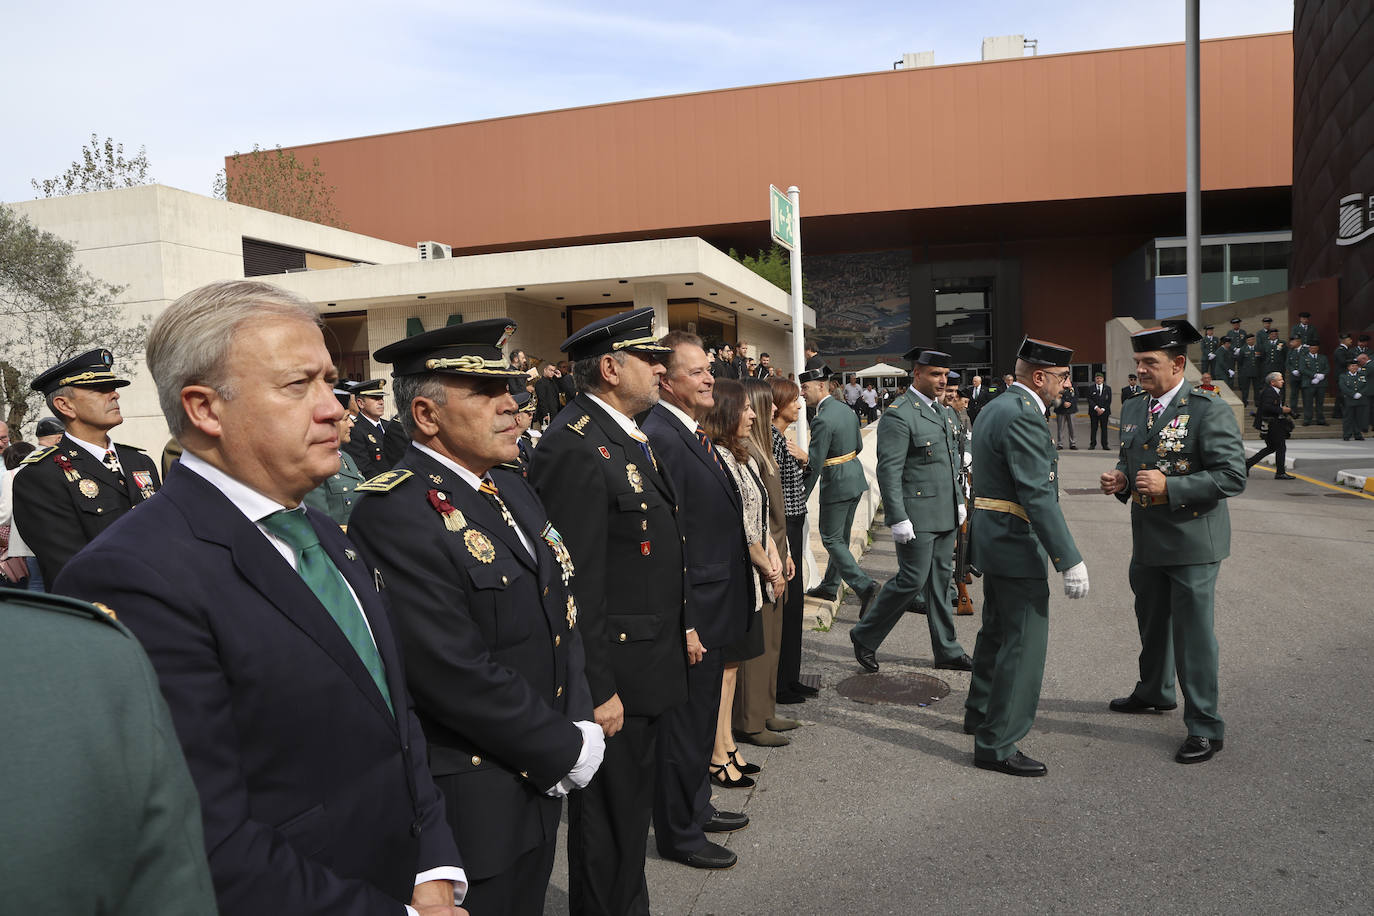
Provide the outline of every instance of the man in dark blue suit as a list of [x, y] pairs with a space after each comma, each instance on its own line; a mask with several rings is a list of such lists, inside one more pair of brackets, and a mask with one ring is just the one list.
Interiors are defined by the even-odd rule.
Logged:
[[495, 468], [515, 458], [522, 427], [507, 382], [525, 378], [521, 369], [512, 370], [500, 347], [516, 325], [501, 318], [450, 326], [400, 340], [376, 352], [376, 361], [393, 364], [394, 396], [412, 444], [395, 469], [359, 487], [364, 494], [350, 519], [349, 535], [385, 581], [407, 665], [409, 683], [429, 746], [431, 770], [446, 800], [449, 820], [471, 883], [465, 903], [474, 913], [541, 915], [553, 865], [563, 796], [589, 783], [602, 761], [606, 739], [593, 718], [576, 603], [569, 587], [575, 571], [568, 551], [522, 474]]
[[1094, 374], [1094, 382], [1087, 394], [1088, 412], [1090, 427], [1090, 448], [1096, 448], [1100, 432], [1102, 450], [1109, 450], [1108, 439], [1108, 426], [1112, 404], [1112, 388], [1105, 384], [1105, 375], [1101, 371]]
[[660, 342], [671, 348], [659, 402], [644, 419], [643, 428], [683, 507], [684, 563], [687, 569], [686, 619], [689, 660], [687, 702], [666, 712], [662, 726], [654, 817], [656, 843], [662, 856], [699, 868], [726, 868], [736, 863], [736, 853], [706, 839], [705, 832], [722, 828], [722, 819], [742, 819], [743, 815], [718, 811], [710, 804], [711, 786], [707, 775], [719, 717], [725, 648], [744, 639], [751, 615], [750, 555], [745, 541], [740, 496], [698, 424], [714, 403], [709, 363], [699, 338], [685, 332], [672, 332]]
[[254, 281], [225, 281], [194, 290], [175, 302], [154, 322], [146, 353], [166, 421], [185, 451], [160, 493], [105, 531], [67, 565], [53, 590], [108, 605], [142, 642], [155, 668], [198, 793], [218, 907], [223, 916], [281, 914], [453, 914], [467, 881], [426, 762], [426, 740], [414, 715], [379, 576], [375, 576], [330, 518], [300, 505], [304, 496], [339, 468], [337, 422], [343, 411], [333, 392], [336, 375], [313, 305], [274, 286]]

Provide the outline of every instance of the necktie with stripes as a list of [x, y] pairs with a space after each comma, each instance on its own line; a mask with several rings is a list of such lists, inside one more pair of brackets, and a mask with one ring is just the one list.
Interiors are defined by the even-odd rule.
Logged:
[[725, 470], [704, 428], [698, 425], [695, 431], [700, 443], [719, 469], [724, 474]]

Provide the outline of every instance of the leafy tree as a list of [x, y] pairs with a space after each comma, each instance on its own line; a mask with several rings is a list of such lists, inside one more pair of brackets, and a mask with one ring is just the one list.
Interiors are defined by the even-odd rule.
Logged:
[[[775, 243], [767, 252], [759, 251], [757, 256], [739, 255], [733, 247], [727, 252], [730, 257], [740, 262], [744, 266], [785, 291], [791, 293], [790, 252]], [[807, 282], [803, 272], [803, 288]]]
[[115, 302], [125, 288], [110, 285], [92, 276], [75, 262], [75, 247], [64, 239], [34, 226], [25, 216], [0, 204], [0, 410], [16, 438], [26, 417], [43, 409], [43, 397], [29, 388], [30, 380], [50, 366], [86, 350], [102, 346], [116, 353], [122, 373], [132, 374], [140, 362], [150, 321], [146, 315], [130, 325], [123, 306]]
[[31, 184], [43, 198], [125, 187], [133, 187], [151, 183], [155, 180], [148, 175], [149, 165], [145, 148], [140, 146], [138, 153], [131, 159], [125, 159], [123, 145], [107, 137], [103, 142], [92, 132], [89, 144], [81, 149], [82, 159], [73, 162], [65, 172], [55, 178], [40, 181], [31, 179]]
[[260, 149], [256, 143], [250, 153], [234, 152], [226, 168], [217, 174], [213, 187], [213, 195], [221, 199], [326, 225], [346, 228], [332, 199], [338, 188], [328, 183], [316, 156], [308, 166], [297, 159], [294, 152], [277, 146], [273, 149]]

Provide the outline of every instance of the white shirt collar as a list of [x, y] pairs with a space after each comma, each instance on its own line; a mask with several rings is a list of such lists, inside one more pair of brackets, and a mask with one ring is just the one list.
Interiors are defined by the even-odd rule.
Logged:
[[933, 406], [934, 402], [933, 399], [927, 397], [913, 386], [909, 386], [909, 390], [923, 403], [928, 406]]
[[428, 447], [417, 442], [411, 442], [416, 448], [456, 474], [475, 491], [481, 486], [482, 479], [469, 470], [465, 468], [446, 456]]
[[94, 457], [97, 461], [104, 462], [107, 451], [113, 448], [113, 442], [107, 434], [105, 445], [96, 445], [67, 434], [66, 438], [78, 445]]
[[1167, 408], [1177, 394], [1184, 386], [1186, 379], [1180, 379], [1177, 385], [1158, 399], [1161, 406], [1161, 411]]
[[256, 523], [275, 512], [287, 507], [234, 478], [187, 449], [178, 460], [182, 467], [199, 475], [218, 490], [241, 512], [251, 521]]
[[639, 428], [632, 417], [628, 416], [590, 392], [583, 392], [588, 398], [607, 413], [625, 433], [638, 441], [646, 441], [647, 437]]
[[1020, 387], [1033, 398], [1041, 413], [1044, 413], [1046, 406], [1040, 396], [1034, 391], [1019, 381], [1014, 381], [1011, 387]]
[[683, 410], [666, 399], [661, 399], [660, 404], [664, 407], [682, 423], [693, 435], [700, 424]]

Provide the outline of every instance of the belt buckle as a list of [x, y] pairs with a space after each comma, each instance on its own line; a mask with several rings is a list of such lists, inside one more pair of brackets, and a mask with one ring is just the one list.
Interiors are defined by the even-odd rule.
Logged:
[[1144, 494], [1137, 491], [1134, 495], [1135, 501], [1142, 507], [1147, 507], [1151, 504], [1149, 498]]

